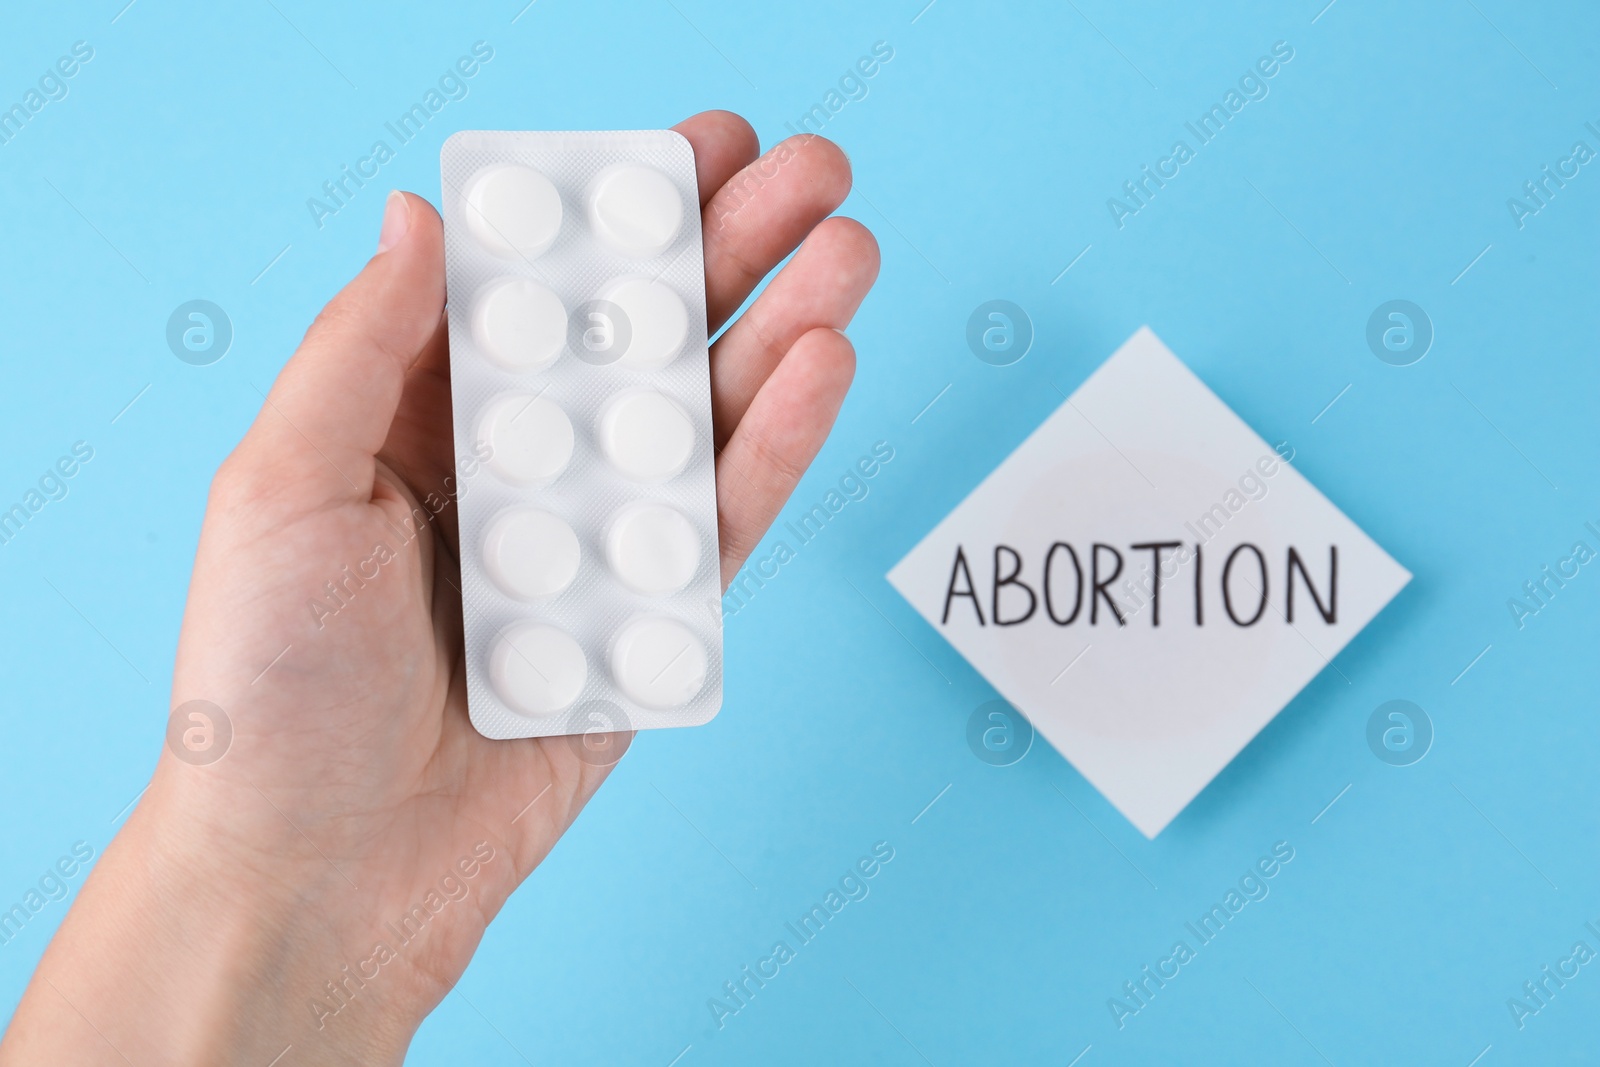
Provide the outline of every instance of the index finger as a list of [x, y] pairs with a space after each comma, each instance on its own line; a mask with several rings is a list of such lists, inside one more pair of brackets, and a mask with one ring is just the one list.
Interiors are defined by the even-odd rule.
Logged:
[[734, 113], [721, 110], [710, 110], [694, 115], [672, 128], [689, 141], [694, 150], [699, 196], [702, 207], [739, 171], [758, 157], [759, 139], [748, 122]]

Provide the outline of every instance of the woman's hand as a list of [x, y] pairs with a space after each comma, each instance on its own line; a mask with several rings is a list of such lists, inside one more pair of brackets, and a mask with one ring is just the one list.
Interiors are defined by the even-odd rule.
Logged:
[[[94, 872], [41, 964], [0, 1050], [0, 1063], [250, 1063], [399, 1062], [418, 1024], [458, 980], [493, 916], [564, 832], [614, 763], [565, 738], [487, 741], [470, 726], [466, 710], [441, 219], [422, 198], [391, 194], [376, 256], [319, 316], [212, 486], [179, 645], [171, 706], [202, 700], [221, 708], [233, 734], [224, 758], [202, 765], [164, 751], [149, 790]], [[760, 158], [751, 126], [728, 112], [703, 112], [677, 127], [693, 144], [702, 199], [709, 327], [714, 333], [783, 257], [800, 251], [711, 350], [721, 562], [725, 584], [763, 534], [825, 439], [852, 378], [855, 353], [842, 332], [878, 273], [877, 244], [860, 224], [829, 216], [850, 190], [849, 162], [828, 140], [797, 136]]]

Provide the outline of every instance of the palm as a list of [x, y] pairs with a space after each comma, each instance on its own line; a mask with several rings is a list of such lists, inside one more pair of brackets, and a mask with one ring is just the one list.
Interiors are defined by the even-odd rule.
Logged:
[[[407, 981], [436, 1000], [461, 972], [490, 918], [551, 847], [604, 777], [613, 756], [597, 757], [565, 738], [488, 741], [475, 732], [467, 718], [454, 512], [446, 502], [454, 485], [441, 235], [436, 215], [413, 200], [409, 233], [335, 300], [281, 376], [252, 431], [218, 476], [198, 556], [174, 682], [174, 703], [205, 698], [225, 707], [236, 732], [229, 756], [198, 773], [169, 759], [156, 780], [163, 788], [197, 791], [220, 833], [240, 841], [237, 862], [260, 877], [286, 877], [291, 865], [343, 883], [353, 923], [328, 921], [338, 960], [365, 958], [382, 925], [403, 915], [483, 841], [496, 852], [471, 881], [472, 894], [408, 953]], [[848, 191], [848, 166], [838, 150], [820, 138], [779, 148], [768, 165], [728, 184], [756, 159], [755, 136], [741, 119], [707, 112], [678, 127], [694, 145], [705, 213], [708, 316], [715, 331], [773, 266], [804, 240], [804, 247], [712, 351], [723, 580], [743, 563], [827, 434], [853, 372], [853, 351], [840, 333], [877, 274], [876, 245], [859, 224], [827, 217]], [[409, 516], [438, 511], [421, 531], [407, 533]], [[374, 561], [381, 544], [394, 558]]]

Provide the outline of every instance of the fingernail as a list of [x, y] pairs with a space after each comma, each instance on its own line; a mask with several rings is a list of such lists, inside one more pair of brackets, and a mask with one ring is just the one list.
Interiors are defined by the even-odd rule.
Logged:
[[388, 196], [378, 244], [377, 252], [382, 253], [394, 247], [403, 240], [409, 228], [409, 207], [403, 194], [395, 189]]

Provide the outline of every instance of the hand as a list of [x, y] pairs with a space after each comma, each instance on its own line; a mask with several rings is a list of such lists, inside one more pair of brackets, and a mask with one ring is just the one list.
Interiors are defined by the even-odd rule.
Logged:
[[[493, 916], [569, 825], [607, 774], [566, 738], [487, 741], [468, 724], [464, 678], [441, 219], [422, 198], [395, 193], [387, 206], [377, 255], [319, 316], [212, 486], [179, 645], [171, 705], [204, 699], [224, 709], [235, 734], [224, 759], [195, 767], [164, 751], [149, 789], [85, 886], [15, 1014], [0, 1063], [269, 1063], [292, 1044], [290, 1063], [399, 1062], [419, 1022], [455, 984]], [[783, 257], [800, 250], [711, 351], [722, 577], [725, 585], [763, 534], [825, 439], [853, 376], [854, 351], [842, 332], [877, 275], [877, 244], [860, 224], [830, 215], [850, 190], [849, 162], [823, 138], [792, 137], [761, 159], [751, 126], [728, 112], [703, 112], [677, 127], [693, 143], [702, 202], [709, 327], [714, 333]], [[394, 554], [373, 579], [346, 581], [380, 544]], [[336, 614], [310, 606], [330, 603], [325, 583], [344, 587]], [[403, 536], [414, 513], [433, 519]]]

